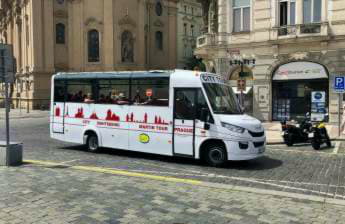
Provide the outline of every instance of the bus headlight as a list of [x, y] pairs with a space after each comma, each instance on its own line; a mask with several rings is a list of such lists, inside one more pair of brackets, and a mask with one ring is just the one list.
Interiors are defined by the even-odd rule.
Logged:
[[223, 122], [221, 122], [222, 127], [227, 128], [229, 130], [233, 132], [239, 133], [243, 134], [241, 133], [244, 133], [245, 129], [241, 127], [234, 125]]

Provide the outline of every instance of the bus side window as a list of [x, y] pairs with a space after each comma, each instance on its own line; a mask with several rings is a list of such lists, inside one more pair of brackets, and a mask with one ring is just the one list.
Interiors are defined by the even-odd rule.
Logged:
[[161, 78], [139, 79], [141, 78], [135, 79], [136, 78], [132, 79], [132, 90], [131, 94], [132, 98], [131, 100], [134, 105], [149, 106], [169, 106], [169, 78]]
[[89, 80], [68, 80], [67, 83], [67, 102], [72, 102], [79, 103], [90, 102], [94, 101], [95, 97], [94, 92], [93, 94], [92, 82]]
[[198, 90], [197, 97], [197, 104], [196, 115], [196, 119], [201, 120], [199, 121], [214, 123], [212, 116], [211, 116], [209, 120], [207, 121], [201, 119], [201, 112], [203, 108], [207, 108], [209, 114], [211, 115], [208, 104], [207, 103], [204, 95], [202, 91], [203, 90]]
[[63, 80], [56, 80], [54, 84], [54, 102], [64, 102], [65, 100], [65, 84]]
[[110, 79], [108, 80], [99, 80], [98, 85], [98, 99], [97, 103], [102, 104], [111, 104], [124, 105], [129, 104], [129, 80], [127, 79]]

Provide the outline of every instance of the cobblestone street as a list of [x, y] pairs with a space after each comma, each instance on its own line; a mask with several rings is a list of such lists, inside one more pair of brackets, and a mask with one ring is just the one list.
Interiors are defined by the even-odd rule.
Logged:
[[[267, 146], [266, 157], [246, 162], [231, 162], [224, 168], [209, 167], [199, 161], [123, 151], [105, 149], [102, 153], [95, 154], [84, 152], [84, 147], [60, 142], [50, 139], [47, 117], [36, 118], [12, 119], [12, 134], [13, 140], [24, 142], [24, 159], [57, 163], [58, 165], [45, 166], [38, 163], [27, 163], [23, 166], [12, 168], [0, 168], [1, 187], [0, 196], [0, 219], [4, 223], [165, 223], [178, 224], [207, 223], [343, 223], [345, 214], [344, 209], [345, 181], [344, 146], [336, 146], [340, 149], [335, 151], [335, 146], [339, 142], [333, 142], [334, 148], [313, 151], [310, 145], [302, 145], [291, 147], [280, 145]], [[122, 172], [134, 173], [161, 178], [148, 178], [118, 175]], [[182, 178], [182, 183], [167, 181], [163, 178]], [[336, 203], [330, 204], [327, 200], [338, 199]], [[0, 138], [4, 138], [4, 130], [0, 129]], [[103, 172], [103, 169], [110, 169], [115, 172]], [[198, 183], [212, 183], [206, 186]]]
[[0, 168], [1, 188], [0, 199], [0, 223], [135, 223], [169, 223], [173, 224], [228, 223], [342, 223], [345, 218], [344, 206], [340, 206], [276, 196], [257, 194], [238, 191], [229, 191], [193, 185], [156, 181], [131, 177], [123, 177], [106, 174], [82, 171], [77, 171], [59, 167], [48, 168], [29, 165], [17, 168]]

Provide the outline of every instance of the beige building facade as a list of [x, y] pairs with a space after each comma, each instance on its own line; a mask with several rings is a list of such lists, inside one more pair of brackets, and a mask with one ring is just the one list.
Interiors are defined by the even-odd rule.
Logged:
[[196, 0], [180, 0], [178, 3], [177, 24], [178, 28], [177, 37], [177, 68], [184, 69], [193, 69], [188, 67], [187, 63], [194, 55], [194, 51], [196, 47], [196, 43], [197, 37], [201, 35], [201, 31], [203, 27], [203, 23], [202, 12], [201, 4]]
[[50, 96], [50, 81], [52, 74], [61, 71], [76, 71], [80, 72], [97, 71], [141, 70], [156, 69], [171, 69], [176, 67], [177, 61], [176, 39], [177, 25], [177, 0], [43, 0], [0, 0], [0, 39], [1, 43], [13, 44], [17, 68], [16, 81], [12, 88], [13, 107], [48, 108]]
[[[338, 121], [339, 95], [333, 92], [333, 78], [338, 75], [345, 75], [345, 1], [341, 0], [202, 0], [204, 16], [208, 22], [206, 32], [198, 38], [196, 56], [203, 58], [209, 71], [215, 71], [222, 74], [236, 90], [239, 79], [245, 79], [247, 87], [244, 91], [246, 95], [246, 110], [261, 120], [272, 120], [293, 119], [307, 112], [315, 112], [315, 107], [324, 106], [324, 112], [329, 113], [331, 123]], [[325, 94], [325, 100], [319, 104], [310, 103], [315, 91], [320, 91], [321, 95]], [[243, 67], [245, 78], [239, 77], [240, 62], [248, 62]]]

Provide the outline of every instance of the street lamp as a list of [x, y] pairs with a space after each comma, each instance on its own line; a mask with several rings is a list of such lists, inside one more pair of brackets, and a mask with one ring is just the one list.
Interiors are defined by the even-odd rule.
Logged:
[[230, 60], [230, 66], [238, 65], [241, 69], [239, 74], [239, 78], [238, 82], [240, 91], [239, 104], [240, 102], [241, 109], [244, 109], [244, 98], [243, 89], [245, 88], [246, 84], [246, 82], [245, 77], [249, 75], [248, 74], [244, 72], [244, 66], [247, 65], [255, 65], [256, 63], [256, 59], [233, 59], [235, 60]]

